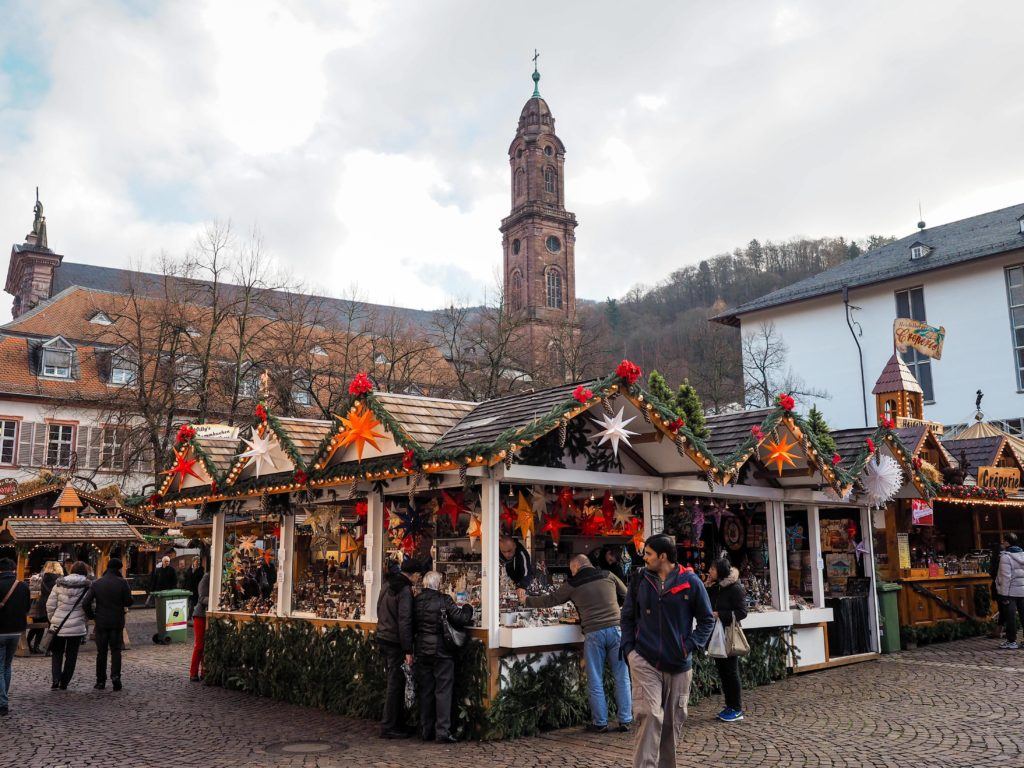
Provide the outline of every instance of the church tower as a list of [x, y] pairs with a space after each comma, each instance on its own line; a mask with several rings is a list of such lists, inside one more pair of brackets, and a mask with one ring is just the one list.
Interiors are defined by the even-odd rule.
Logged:
[[525, 313], [529, 322], [531, 346], [535, 355], [541, 354], [547, 329], [575, 320], [574, 231], [577, 225], [575, 214], [566, 210], [564, 203], [564, 145], [555, 133], [555, 121], [547, 104], [538, 91], [540, 76], [534, 55], [534, 92], [521, 111], [516, 134], [508, 151], [511, 176], [511, 213], [502, 220], [500, 230], [503, 236], [505, 303], [510, 310]]
[[39, 193], [37, 187], [32, 231], [26, 235], [24, 243], [12, 247], [5, 287], [6, 292], [14, 296], [12, 314], [15, 319], [52, 296], [55, 272], [62, 262], [63, 256], [52, 251], [48, 246], [46, 222], [43, 206], [39, 199]]

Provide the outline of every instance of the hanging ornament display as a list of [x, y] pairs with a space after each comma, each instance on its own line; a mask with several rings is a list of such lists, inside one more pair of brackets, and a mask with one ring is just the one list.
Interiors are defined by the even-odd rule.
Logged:
[[241, 536], [238, 541], [237, 548], [240, 552], [244, 553], [255, 552], [257, 549], [256, 543], [258, 540], [258, 536], [254, 535], [247, 536]]
[[534, 515], [532, 506], [522, 492], [518, 492], [518, 502], [516, 508], [516, 526], [524, 536], [531, 536], [534, 530]]
[[785, 437], [780, 437], [776, 439], [765, 441], [762, 446], [762, 459], [766, 466], [774, 463], [780, 477], [785, 465], [796, 467], [794, 460], [800, 456], [794, 452], [796, 441], [790, 441]]
[[557, 503], [559, 507], [562, 519], [566, 519], [575, 509], [574, 491], [571, 488], [565, 487], [558, 492], [557, 499]]
[[615, 512], [615, 501], [610, 490], [605, 490], [602, 497], [601, 504], [601, 510], [602, 514], [607, 521], [611, 521], [613, 519]]
[[364, 448], [368, 444], [378, 451], [382, 450], [376, 441], [385, 437], [384, 432], [377, 432], [376, 428], [382, 425], [372, 412], [364, 403], [358, 402], [350, 411], [347, 417], [341, 417], [340, 420], [345, 428], [341, 435], [340, 446], [345, 447], [352, 445], [356, 447], [358, 461], [362, 460]]
[[260, 478], [264, 463], [274, 470], [278, 469], [271, 454], [273, 446], [272, 436], [268, 429], [262, 436], [256, 426], [251, 428], [251, 438], [247, 440], [243, 438], [242, 442], [250, 449], [238, 454], [238, 458], [247, 459], [255, 465], [255, 476]]
[[500, 522], [503, 529], [511, 533], [516, 520], [516, 514], [514, 509], [504, 504], [503, 503], [500, 515]]
[[629, 430], [625, 427], [637, 417], [624, 418], [624, 407], [619, 409], [618, 413], [614, 416], [604, 415], [592, 422], [602, 429], [594, 433], [594, 438], [600, 438], [597, 445], [602, 445], [607, 442], [611, 444], [613, 452], [616, 458], [620, 441], [627, 447], [631, 446], [628, 438], [640, 434]]
[[349, 531], [346, 530], [340, 537], [338, 545], [339, 558], [339, 562], [344, 563], [347, 561], [349, 555], [352, 555], [360, 551], [361, 547]]
[[340, 530], [340, 507], [324, 505], [322, 506], [316, 506], [312, 511], [307, 514], [306, 523], [310, 525], [314, 532], [332, 536], [338, 534]]
[[880, 507], [893, 498], [903, 485], [903, 474], [899, 465], [891, 456], [875, 454], [875, 461], [869, 461], [861, 474], [860, 479], [866, 491], [868, 504], [872, 507]]
[[547, 513], [548, 497], [542, 485], [535, 485], [530, 488], [531, 504], [534, 515], [540, 522]]
[[195, 466], [199, 460], [187, 457], [187, 451], [175, 451], [175, 463], [170, 469], [161, 473], [168, 475], [172, 478], [172, 485], [176, 478], [180, 489], [186, 477], [190, 476], [202, 481], [201, 477], [195, 470]]
[[470, 516], [467, 532], [467, 535], [470, 541], [470, 547], [472, 552], [476, 541], [482, 537], [482, 525], [480, 516], [473, 512]]
[[429, 522], [423, 512], [410, 505], [401, 513], [393, 509], [391, 516], [392, 520], [397, 522], [391, 527], [395, 534], [401, 536], [404, 544], [404, 539], [416, 537], [421, 535], [429, 528]]
[[606, 513], [606, 518], [613, 519], [615, 526], [625, 528], [634, 517], [633, 510], [623, 502], [615, 501], [613, 511], [610, 518]]
[[698, 498], [694, 503], [691, 521], [691, 536], [694, 541], [698, 542], [702, 539], [702, 535], [705, 522], [705, 510]]
[[551, 515], [546, 517], [542, 526], [541, 531], [550, 535], [553, 542], [557, 545], [560, 541], [561, 531], [567, 524], [555, 516]]
[[464, 510], [464, 506], [461, 499], [443, 490], [441, 492], [441, 500], [439, 504], [439, 513], [448, 517], [453, 532], [456, 532], [458, 528], [458, 520], [460, 515]]
[[627, 536], [632, 536], [631, 540], [635, 549], [639, 552], [643, 551], [645, 539], [642, 522], [638, 517], [632, 517], [626, 526], [624, 531]]
[[258, 551], [260, 558], [264, 563], [269, 564], [273, 563], [274, 555], [272, 550], [269, 547]]
[[355, 505], [355, 514], [361, 521], [365, 522], [368, 515], [368, 501], [364, 499], [359, 501]]
[[606, 521], [598, 509], [592, 514], [585, 517], [582, 521], [580, 527], [580, 531], [583, 536], [592, 537], [602, 535]]

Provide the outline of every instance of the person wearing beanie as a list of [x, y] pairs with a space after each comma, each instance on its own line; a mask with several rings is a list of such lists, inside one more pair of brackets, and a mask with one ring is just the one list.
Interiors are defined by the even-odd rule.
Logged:
[[404, 697], [406, 680], [403, 664], [412, 666], [414, 645], [413, 634], [413, 602], [412, 587], [420, 582], [423, 566], [420, 558], [406, 557], [397, 569], [390, 567], [378, 600], [376, 639], [384, 661], [387, 683], [385, 705], [381, 723], [380, 737], [389, 739], [404, 738], [410, 734], [404, 716]]
[[123, 563], [119, 558], [111, 558], [103, 575], [92, 583], [83, 603], [86, 615], [95, 622], [95, 640], [97, 649], [95, 689], [102, 690], [106, 685], [108, 649], [111, 661], [109, 673], [114, 691], [122, 690], [121, 667], [122, 636], [125, 626], [125, 615], [133, 600], [130, 586], [121, 574]]

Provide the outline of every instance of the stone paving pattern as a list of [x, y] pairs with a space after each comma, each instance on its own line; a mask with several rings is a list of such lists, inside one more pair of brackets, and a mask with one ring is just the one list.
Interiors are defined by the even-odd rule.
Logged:
[[[163, 766], [170, 768], [249, 766], [407, 768], [422, 766], [508, 768], [629, 766], [633, 734], [590, 735], [576, 728], [516, 741], [446, 746], [376, 739], [376, 725], [187, 681], [188, 645], [153, 646], [153, 611], [132, 612], [130, 626], [134, 648], [125, 654], [124, 692], [93, 691], [94, 648], [90, 643], [83, 649], [75, 678], [67, 691], [49, 690], [49, 658], [16, 658], [10, 716], [0, 721], [0, 767], [53, 768]], [[1022, 768], [1024, 760], [1024, 651], [998, 651], [994, 640], [980, 638], [928, 647], [865, 663], [803, 675], [746, 693], [747, 720], [729, 726], [713, 719], [721, 701], [711, 700], [692, 708], [678, 762], [680, 766], [791, 766], [795, 768], [942, 766]], [[275, 743], [328, 740], [339, 747], [314, 756], [275, 752]]]

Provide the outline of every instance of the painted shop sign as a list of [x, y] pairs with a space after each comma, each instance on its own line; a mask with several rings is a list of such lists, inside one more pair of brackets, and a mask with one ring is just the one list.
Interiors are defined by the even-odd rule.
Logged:
[[234, 426], [219, 424], [196, 424], [191, 426], [195, 431], [196, 438], [211, 439], [237, 439], [239, 430], [238, 426]]
[[923, 499], [912, 499], [911, 511], [912, 513], [912, 524], [919, 526], [930, 526], [934, 525], [934, 516], [932, 504], [928, 501]]
[[0, 481], [0, 496], [9, 496], [17, 494], [19, 486], [18, 482], [15, 478], [5, 478]]
[[990, 466], [981, 466], [978, 471], [978, 487], [1006, 490], [1008, 494], [1016, 493], [1020, 487], [1020, 470], [1014, 468]]
[[907, 318], [897, 318], [894, 322], [894, 338], [896, 346], [901, 353], [905, 353], [908, 348], [913, 348], [921, 353], [937, 360], [941, 359], [942, 349], [946, 333], [944, 327], [935, 327], [923, 322]]

